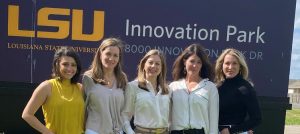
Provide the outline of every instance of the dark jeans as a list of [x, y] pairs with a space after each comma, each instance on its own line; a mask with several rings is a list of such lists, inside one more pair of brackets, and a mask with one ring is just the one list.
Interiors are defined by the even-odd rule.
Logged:
[[171, 134], [205, 134], [203, 127], [202, 129], [195, 129], [181, 130], [173, 130], [172, 129]]

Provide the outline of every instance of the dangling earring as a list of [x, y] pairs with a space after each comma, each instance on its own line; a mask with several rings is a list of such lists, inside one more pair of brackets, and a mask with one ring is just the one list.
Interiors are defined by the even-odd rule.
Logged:
[[186, 68], [184, 66], [183, 73], [186, 74], [187, 74]]

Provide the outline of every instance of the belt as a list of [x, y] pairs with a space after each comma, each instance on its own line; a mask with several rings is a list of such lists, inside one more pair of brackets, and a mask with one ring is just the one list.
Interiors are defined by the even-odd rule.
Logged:
[[219, 125], [218, 127], [219, 131], [221, 131], [225, 128], [229, 128], [229, 129], [234, 126], [236, 125]]
[[177, 130], [173, 130], [172, 129], [171, 134], [205, 134], [204, 129], [202, 128], [200, 129], [189, 129]]
[[136, 129], [147, 133], [154, 133], [158, 134], [163, 133], [167, 131], [167, 128], [146, 128], [138, 126], [136, 126]]
[[223, 127], [230, 128], [233, 126], [236, 126], [234, 125], [219, 125], [219, 127]]

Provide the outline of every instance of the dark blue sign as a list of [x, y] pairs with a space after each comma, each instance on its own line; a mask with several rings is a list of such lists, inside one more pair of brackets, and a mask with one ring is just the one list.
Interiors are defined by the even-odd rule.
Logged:
[[125, 51], [124, 68], [130, 80], [135, 78], [138, 61], [149, 49], [159, 49], [166, 53], [168, 65], [168, 78], [171, 82], [171, 68], [174, 60], [183, 50], [187, 46], [192, 43], [199, 43], [204, 45], [212, 63], [225, 48], [235, 48], [241, 51], [245, 56], [249, 65], [250, 75], [259, 96], [286, 96], [288, 84], [292, 43], [294, 18], [296, 1], [292, 0], [285, 1], [279, 0], [268, 1], [264, 0], [232, 0], [226, 1], [218, 0], [208, 1], [202, 0], [182, 1], [178, 0], [166, 1], [141, 1], [137, 0], [127, 1], [106, 1], [98, 0], [84, 1], [80, 0], [66, 1], [55, 0], [29, 1], [10, 0], [4, 1], [0, 8], [2, 21], [0, 45], [1, 71], [0, 81], [6, 81], [38, 83], [49, 78], [51, 71], [51, 64], [54, 51], [62, 46], [72, 46], [79, 52], [85, 69], [89, 67], [95, 51], [103, 39], [107, 37], [118, 37], [126, 42]]

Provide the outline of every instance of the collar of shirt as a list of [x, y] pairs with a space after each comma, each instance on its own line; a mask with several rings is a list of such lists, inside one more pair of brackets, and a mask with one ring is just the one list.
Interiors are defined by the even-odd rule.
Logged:
[[[197, 89], [200, 89], [206, 85], [206, 82], [209, 80], [207, 78], [203, 79], [192, 89], [196, 89], [191, 92], [191, 93], [197, 91]], [[181, 84], [179, 84], [183, 86], [182, 89], [185, 89], [186, 92], [189, 93], [186, 83], [186, 81], [187, 80], [183, 79], [181, 80]]]
[[[146, 85], [149, 90], [149, 91], [155, 95], [155, 91], [150, 81], [149, 81], [145, 79], [147, 85]], [[158, 84], [158, 88], [159, 90], [157, 94], [161, 94], [162, 90], [160, 86]]]

